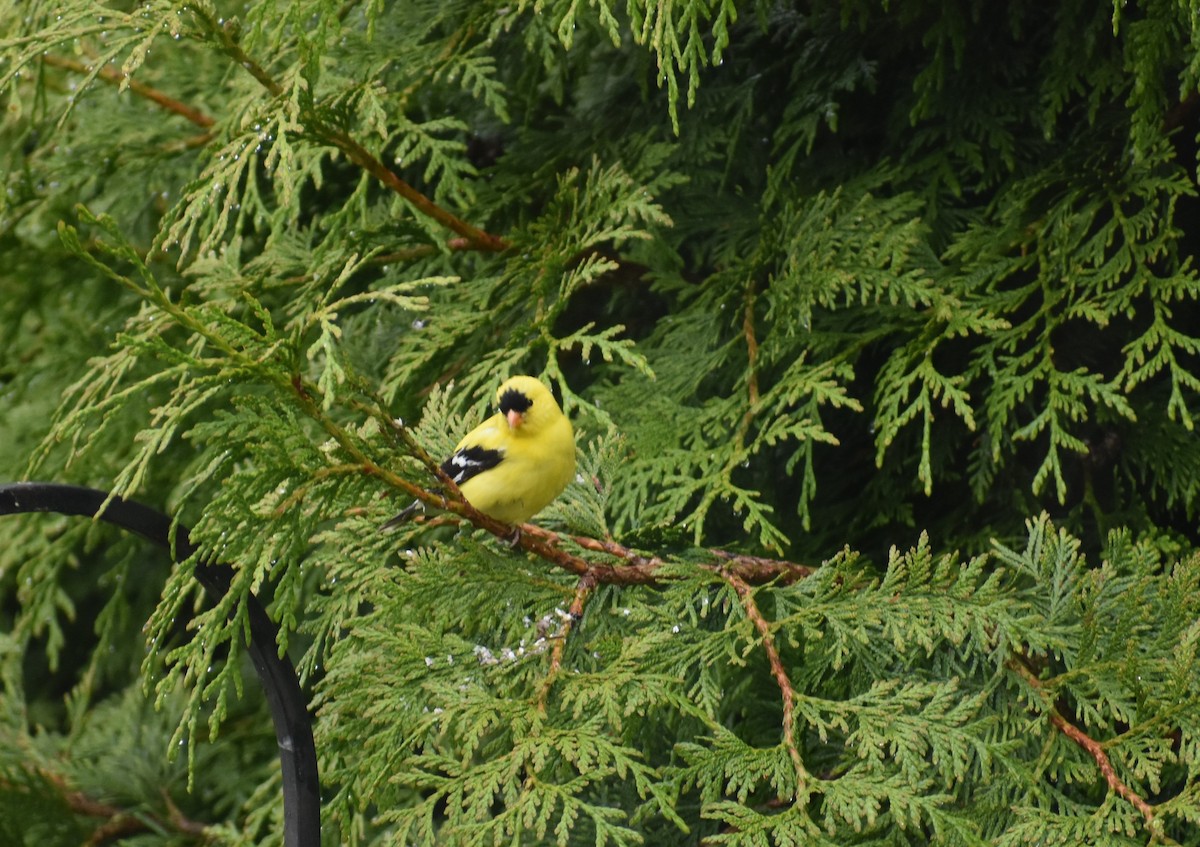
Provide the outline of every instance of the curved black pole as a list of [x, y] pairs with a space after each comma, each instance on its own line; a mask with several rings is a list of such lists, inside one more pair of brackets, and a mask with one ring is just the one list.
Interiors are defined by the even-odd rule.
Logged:
[[[292, 661], [277, 654], [276, 628], [254, 596], [248, 598], [251, 638], [248, 651], [265, 694], [274, 723], [281, 760], [285, 819], [284, 842], [287, 847], [320, 847], [320, 795], [315, 745], [306, 703]], [[93, 517], [109, 495], [104, 491], [72, 485], [33, 482], [0, 485], [0, 515], [45, 512]], [[170, 517], [141, 503], [116, 498], [110, 502], [98, 519], [132, 532], [172, 552], [176, 561], [186, 561], [196, 550], [185, 527], [178, 525], [173, 552], [170, 540]], [[233, 571], [226, 565], [198, 563], [194, 574], [212, 598], [221, 598], [230, 588]]]

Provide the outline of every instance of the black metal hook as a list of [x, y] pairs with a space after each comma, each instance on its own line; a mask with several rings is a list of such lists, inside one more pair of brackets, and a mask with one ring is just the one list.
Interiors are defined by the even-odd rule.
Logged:
[[[277, 647], [277, 629], [253, 595], [248, 600], [251, 639], [247, 649], [267, 699], [276, 732], [281, 764], [284, 799], [284, 842], [287, 847], [320, 847], [320, 789], [314, 738], [306, 704], [294, 666], [286, 656], [279, 658]], [[94, 517], [109, 495], [101, 490], [65, 484], [32, 482], [0, 485], [0, 515], [44, 512]], [[97, 518], [136, 534], [169, 551], [178, 562], [188, 559], [196, 550], [185, 527], [177, 525], [174, 547], [170, 539], [171, 518], [141, 503], [114, 498]], [[196, 566], [195, 575], [212, 598], [221, 598], [229, 590], [233, 571], [226, 565], [201, 563]]]

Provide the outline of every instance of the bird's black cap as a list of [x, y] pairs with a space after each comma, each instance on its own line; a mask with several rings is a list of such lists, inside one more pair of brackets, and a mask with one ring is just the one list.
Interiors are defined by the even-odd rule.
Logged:
[[499, 409], [502, 413], [507, 415], [510, 411], [514, 411], [524, 414], [532, 405], [532, 400], [527, 396], [521, 392], [515, 389], [508, 389], [499, 397]]

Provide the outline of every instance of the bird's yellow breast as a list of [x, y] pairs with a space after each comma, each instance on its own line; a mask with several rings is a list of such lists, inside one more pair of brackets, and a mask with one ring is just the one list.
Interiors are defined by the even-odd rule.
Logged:
[[567, 486], [575, 474], [575, 451], [573, 430], [568, 419], [559, 413], [558, 417], [536, 433], [507, 432], [507, 422], [490, 420], [479, 427], [478, 437], [488, 429], [494, 429], [477, 442], [502, 451], [502, 459], [496, 467], [469, 479], [461, 485], [462, 494], [475, 508], [496, 519], [513, 525], [525, 522], [556, 498]]

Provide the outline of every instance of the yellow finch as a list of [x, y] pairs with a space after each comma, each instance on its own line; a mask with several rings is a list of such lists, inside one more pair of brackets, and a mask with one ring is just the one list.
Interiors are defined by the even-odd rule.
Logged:
[[[465, 436], [440, 467], [459, 487], [467, 501], [481, 512], [500, 521], [514, 525], [525, 522], [557, 497], [575, 475], [575, 449], [573, 427], [543, 382], [529, 376], [513, 376], [497, 389], [497, 412]], [[385, 525], [390, 527], [407, 515], [407, 511]]]

